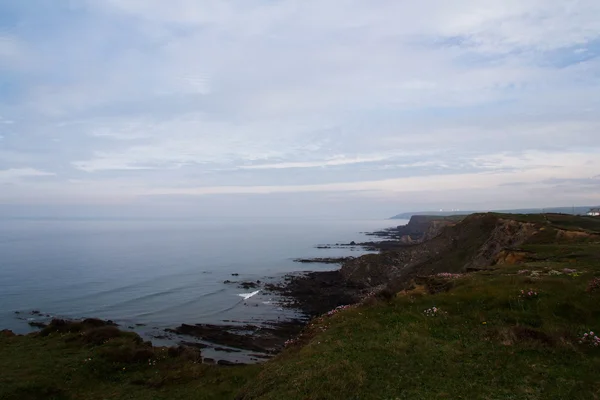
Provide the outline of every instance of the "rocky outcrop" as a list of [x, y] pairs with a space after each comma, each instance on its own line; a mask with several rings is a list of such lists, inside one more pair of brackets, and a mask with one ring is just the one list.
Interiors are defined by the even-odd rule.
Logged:
[[454, 225], [463, 218], [459, 216], [446, 217], [442, 216], [415, 215], [411, 217], [408, 224], [389, 229], [382, 231], [375, 232], [371, 235], [398, 240], [402, 244], [414, 244], [429, 240], [439, 235], [445, 227]]
[[439, 224], [431, 228], [430, 238], [420, 244], [378, 254], [364, 256], [344, 263], [340, 271], [345, 280], [350, 282], [372, 286], [377, 286], [395, 280], [409, 281], [411, 277], [442, 272], [459, 272], [487, 268], [496, 264], [501, 253], [507, 249], [519, 246], [539, 231], [534, 224], [505, 219], [495, 214], [474, 214], [455, 224]]
[[491, 233], [486, 241], [470, 261], [465, 266], [466, 269], [476, 269], [485, 268], [495, 264], [498, 261], [500, 253], [507, 249], [518, 247], [535, 234], [537, 233], [536, 224], [519, 222], [512, 220], [500, 219], [495, 228]]

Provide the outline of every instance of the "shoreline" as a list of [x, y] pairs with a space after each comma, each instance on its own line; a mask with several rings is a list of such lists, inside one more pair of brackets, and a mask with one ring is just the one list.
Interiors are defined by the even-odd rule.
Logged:
[[[180, 345], [201, 350], [207, 363], [248, 364], [263, 362], [279, 353], [285, 348], [285, 344], [299, 335], [312, 319], [343, 305], [354, 304], [360, 301], [363, 288], [344, 285], [339, 272], [339, 265], [357, 258], [352, 256], [336, 257], [298, 258], [293, 261], [302, 264], [330, 264], [335, 270], [320, 271], [300, 270], [285, 274], [279, 278], [267, 277], [252, 281], [242, 280], [225, 280], [222, 284], [233, 285], [242, 290], [258, 290], [275, 298], [268, 303], [278, 304], [281, 311], [287, 310], [291, 314], [286, 316], [282, 315], [274, 319], [266, 318], [258, 320], [224, 320], [218, 323], [197, 323], [183, 322], [179, 325], [162, 328], [148, 324], [131, 322], [115, 324], [121, 331], [134, 333], [159, 346], [167, 346]], [[33, 329], [18, 336], [37, 334], [57, 321], [69, 321], [73, 322], [95, 319], [95, 316], [79, 317], [63, 317], [59, 315], [52, 315], [39, 310], [13, 312], [17, 318]], [[379, 251], [378, 242], [359, 243], [351, 242], [346, 244], [324, 245], [315, 245], [316, 249], [348, 248], [352, 251]], [[376, 231], [366, 235], [377, 235]], [[232, 274], [235, 279], [239, 274]], [[114, 324], [110, 319], [105, 321]], [[5, 328], [6, 332], [13, 332]]]
[[[299, 270], [277, 278], [265, 276], [260, 279], [248, 281], [226, 279], [222, 284], [233, 285], [242, 290], [259, 290], [275, 299], [271, 303], [280, 305], [281, 311], [288, 310], [292, 314], [288, 316], [279, 316], [275, 319], [245, 320], [223, 320], [218, 323], [205, 323], [183, 322], [178, 325], [161, 328], [154, 326], [149, 331], [146, 324], [124, 324], [118, 325], [121, 330], [134, 332], [160, 346], [180, 345], [200, 349], [209, 363], [220, 362], [240, 364], [259, 363], [271, 358], [283, 350], [286, 343], [293, 340], [315, 319], [339, 307], [357, 304], [367, 297], [373, 294], [373, 287], [362, 282], [348, 281], [340, 271], [345, 264], [360, 263], [362, 256], [297, 258], [292, 261], [304, 265], [315, 263], [331, 265], [334, 269], [322, 271], [306, 270]], [[376, 237], [381, 241], [356, 242], [314, 245], [316, 249], [333, 249], [338, 248], [380, 253], [411, 247], [415, 241], [423, 238], [431, 222], [430, 218], [415, 217], [406, 224], [371, 232], [359, 232], [367, 236]], [[44, 316], [45, 320], [28, 321], [29, 325], [39, 330], [43, 329], [55, 319], [73, 321], [77, 321], [86, 319], [54, 317], [34, 309], [28, 314], [35, 317]], [[416, 240], [410, 239], [402, 239], [407, 235], [414, 235]], [[231, 278], [236, 279], [240, 274], [233, 273]]]

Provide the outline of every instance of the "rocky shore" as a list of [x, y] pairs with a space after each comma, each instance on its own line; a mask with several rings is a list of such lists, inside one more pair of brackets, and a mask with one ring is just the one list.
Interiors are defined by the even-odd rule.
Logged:
[[[255, 362], [271, 357], [283, 349], [286, 342], [301, 332], [308, 321], [338, 307], [356, 303], [372, 290], [372, 284], [358, 280], [348, 280], [342, 271], [350, 265], [362, 262], [363, 257], [332, 257], [300, 258], [293, 261], [302, 264], [309, 264], [313, 263], [339, 265], [340, 269], [322, 272], [300, 272], [288, 275], [276, 283], [268, 279], [249, 281], [226, 280], [222, 283], [247, 290], [259, 290], [275, 297], [282, 307], [296, 311], [298, 317], [282, 320], [254, 322], [234, 321], [222, 324], [204, 324], [184, 323], [179, 326], [150, 335], [157, 339], [199, 349], [211, 356], [204, 358], [206, 363], [232, 363]], [[345, 248], [385, 252], [392, 251], [403, 245], [396, 237], [402, 233], [420, 235], [425, 229], [421, 218], [417, 218], [406, 226], [368, 234], [385, 240], [360, 243], [354, 242], [315, 246], [320, 249]], [[46, 316], [38, 311], [34, 311], [25, 317], [30, 320], [28, 325], [43, 331], [54, 323], [50, 315]], [[125, 326], [126, 330], [134, 326]], [[233, 279], [239, 274], [232, 274]]]
[[[252, 281], [225, 281], [224, 283], [251, 290], [255, 289], [271, 295], [285, 308], [296, 310], [298, 317], [287, 320], [263, 321], [259, 323], [239, 321], [221, 325], [185, 323], [164, 332], [164, 338], [178, 341], [182, 344], [211, 351], [211, 357], [207, 357], [207, 362], [213, 362], [222, 354], [224, 362], [254, 362], [271, 357], [282, 349], [286, 341], [299, 334], [307, 322], [338, 307], [357, 303], [370, 293], [383, 291], [391, 287], [392, 291], [402, 290], [415, 285], [419, 277], [444, 272], [458, 273], [492, 267], [496, 264], [510, 259], [511, 248], [518, 246], [538, 232], [537, 224], [504, 219], [495, 214], [480, 214], [463, 218], [413, 217], [408, 225], [371, 234], [385, 240], [378, 242], [340, 244], [336, 246], [358, 246], [380, 250], [376, 253], [355, 257], [300, 259], [294, 260], [303, 264], [316, 263], [339, 264], [340, 268], [332, 271], [316, 272], [301, 272], [285, 276], [281, 281], [274, 283], [268, 279]], [[45, 329], [44, 322], [35, 321], [36, 327]]]

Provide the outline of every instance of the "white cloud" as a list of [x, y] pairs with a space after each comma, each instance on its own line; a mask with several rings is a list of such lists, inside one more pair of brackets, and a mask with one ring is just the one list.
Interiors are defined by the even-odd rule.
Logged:
[[600, 84], [596, 76], [600, 66], [594, 45], [600, 38], [600, 3], [595, 0], [566, 1], [558, 0], [503, 1], [446, 0], [358, 2], [354, 0], [334, 2], [178, 0], [88, 0], [78, 4], [79, 23], [66, 25], [49, 19], [43, 35], [34, 30], [36, 16], [9, 38], [0, 39], [0, 58], [8, 60], [16, 90], [0, 96], [0, 120], [0, 131], [3, 135], [0, 166], [29, 165], [38, 170], [60, 170], [65, 181], [30, 183], [30, 190], [67, 197], [85, 187], [86, 197], [127, 191], [128, 196], [159, 192], [169, 194], [308, 192], [367, 190], [395, 195], [399, 190], [421, 196], [420, 191], [493, 189], [513, 180], [533, 183], [548, 177], [576, 178], [582, 173], [576, 157], [598, 155], [595, 139], [600, 125]]
[[21, 47], [18, 42], [14, 37], [8, 36], [0, 36], [0, 61], [4, 59], [8, 59], [16, 57], [21, 53]]
[[167, 3], [157, 0], [110, 0], [89, 2], [99, 7], [124, 13], [154, 23], [187, 25], [192, 27], [206, 25], [224, 30], [231, 27], [241, 34], [263, 34], [283, 24], [288, 24], [294, 28], [306, 28], [309, 24], [316, 33], [331, 33], [338, 29], [361, 28], [372, 28], [378, 33], [378, 39], [399, 34], [406, 36], [461, 37], [468, 43], [482, 50], [497, 51], [515, 47], [534, 47], [543, 50], [575, 45], [596, 37], [600, 26], [597, 16], [600, 12], [600, 4], [594, 0], [567, 1], [561, 0], [500, 0], [483, 2], [476, 0], [458, 0], [450, 3], [444, 0], [428, 0], [417, 3], [404, 1], [383, 1], [376, 4], [344, 0], [334, 3], [326, 3], [310, 0], [299, 3], [290, 1], [274, 2], [245, 1], [224, 2], [216, 0], [195, 1], [191, 0], [177, 0]]
[[28, 178], [44, 177], [55, 176], [56, 174], [51, 172], [43, 171], [32, 168], [11, 168], [4, 170], [0, 170], [0, 183], [16, 183]]
[[[567, 179], [576, 176], [589, 176], [590, 171], [600, 171], [600, 161], [594, 154], [584, 153], [572, 153], [562, 154], [534, 152], [525, 154], [521, 157], [512, 157], [501, 154], [488, 155], [485, 159], [490, 160], [488, 166], [491, 171], [487, 172], [447, 174], [432, 174], [424, 176], [357, 182], [308, 185], [252, 186], [230, 186], [171, 188], [156, 188], [148, 189], [144, 194], [179, 195], [206, 195], [252, 193], [257, 194], [274, 193], [319, 192], [352, 191], [381, 191], [389, 194], [417, 192], [419, 191], [442, 192], [446, 190], [458, 190], [487, 189], [517, 182], [522, 183], [539, 184], [546, 180], [553, 179]], [[517, 170], [503, 171], [505, 167], [517, 168]]]
[[328, 159], [317, 161], [286, 162], [271, 164], [261, 164], [240, 166], [239, 169], [280, 169], [303, 168], [309, 168], [324, 167], [368, 163], [386, 160], [389, 157], [381, 156], [375, 156], [353, 157], [339, 156]]

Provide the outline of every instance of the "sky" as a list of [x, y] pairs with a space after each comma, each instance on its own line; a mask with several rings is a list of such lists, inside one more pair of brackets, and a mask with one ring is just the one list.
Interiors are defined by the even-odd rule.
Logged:
[[477, 210], [600, 204], [600, 2], [596, 0], [429, 0], [325, 1], [303, 0], [0, 0], [0, 215], [125, 216], [316, 216], [380, 218], [407, 211], [447, 209]]

